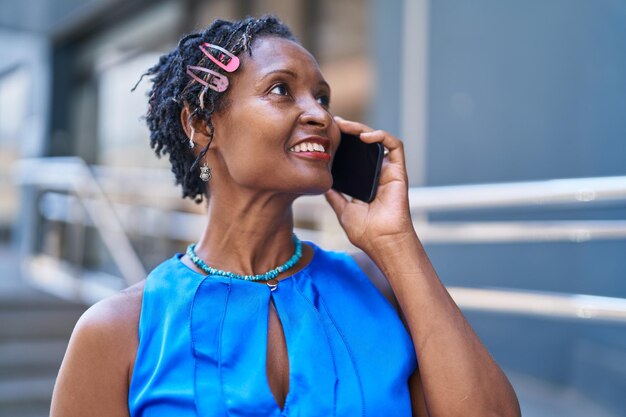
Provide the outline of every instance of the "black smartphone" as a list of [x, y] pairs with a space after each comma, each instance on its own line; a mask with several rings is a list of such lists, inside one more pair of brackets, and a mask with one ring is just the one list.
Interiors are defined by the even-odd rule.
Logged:
[[358, 136], [342, 132], [340, 144], [335, 154], [331, 170], [333, 181], [333, 189], [365, 202], [370, 202], [375, 198], [384, 152], [383, 144], [377, 143], [369, 144], [362, 142]]

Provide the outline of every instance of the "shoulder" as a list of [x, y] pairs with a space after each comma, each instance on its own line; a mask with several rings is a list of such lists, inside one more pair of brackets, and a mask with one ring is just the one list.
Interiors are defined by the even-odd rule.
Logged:
[[90, 307], [79, 319], [73, 331], [55, 386], [52, 405], [53, 415], [78, 415], [90, 404], [108, 404], [105, 408], [118, 406], [120, 410], [125, 407], [130, 377], [138, 343], [137, 329], [140, 315], [144, 281], [141, 282], [99, 302]]
[[376, 288], [381, 292], [398, 313], [399, 311], [399, 306], [392, 288], [384, 274], [382, 272], [366, 253], [362, 252], [357, 252], [355, 253], [351, 253], [350, 255]]
[[72, 336], [82, 339], [96, 338], [101, 342], [106, 342], [106, 339], [111, 338], [115, 336], [116, 344], [120, 344], [120, 335], [128, 336], [128, 339], [123, 339], [124, 343], [136, 337], [143, 293], [143, 289], [145, 284], [144, 280], [112, 296], [102, 300], [90, 307], [81, 317], [77, 323]]

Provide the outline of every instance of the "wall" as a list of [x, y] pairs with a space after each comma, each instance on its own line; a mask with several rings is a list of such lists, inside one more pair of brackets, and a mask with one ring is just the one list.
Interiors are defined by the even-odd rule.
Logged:
[[[430, 1], [428, 84], [428, 131], [425, 156], [427, 185], [438, 185], [517, 181], [626, 174], [626, 4], [620, 1], [553, 0], [524, 2], [479, 0], [471, 1]], [[626, 340], [625, 326], [499, 316], [471, 313], [468, 317], [505, 368], [534, 375], [546, 380], [578, 388], [592, 398], [616, 410], [626, 408], [622, 395], [626, 387]], [[626, 241], [613, 241], [480, 245], [429, 245], [428, 250], [444, 282], [450, 285], [518, 288], [626, 297]], [[524, 210], [478, 211], [433, 215], [430, 220], [624, 219], [626, 212], [623, 206], [608, 205], [584, 210]]]

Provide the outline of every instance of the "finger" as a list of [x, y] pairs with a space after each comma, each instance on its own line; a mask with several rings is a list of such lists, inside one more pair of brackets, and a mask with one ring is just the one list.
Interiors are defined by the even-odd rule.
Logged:
[[325, 193], [325, 197], [331, 207], [338, 217], [339, 218], [343, 212], [345, 206], [349, 203], [347, 199], [340, 193], [336, 190], [330, 189]]
[[403, 145], [402, 141], [387, 132], [380, 130], [369, 132], [364, 132], [359, 136], [363, 142], [370, 143], [381, 143], [388, 151], [386, 159], [393, 163], [400, 163], [404, 164], [404, 160]]
[[351, 134], [358, 135], [363, 132], [370, 132], [374, 130], [370, 127], [361, 123], [344, 119], [338, 116], [335, 116], [334, 119], [338, 125], [341, 131], [347, 133]]

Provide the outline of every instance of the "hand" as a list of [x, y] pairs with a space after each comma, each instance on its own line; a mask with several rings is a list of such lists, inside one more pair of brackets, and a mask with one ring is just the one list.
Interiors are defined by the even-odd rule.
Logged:
[[341, 131], [359, 136], [365, 143], [373, 143], [380, 142], [389, 152], [383, 161], [376, 198], [369, 204], [356, 199], [348, 200], [343, 194], [331, 189], [326, 194], [326, 198], [336, 214], [341, 225], [352, 243], [367, 253], [381, 244], [384, 245], [403, 235], [414, 233], [408, 201], [408, 181], [402, 142], [398, 139], [384, 131], [372, 129], [365, 125], [335, 117], [335, 120]]

